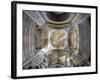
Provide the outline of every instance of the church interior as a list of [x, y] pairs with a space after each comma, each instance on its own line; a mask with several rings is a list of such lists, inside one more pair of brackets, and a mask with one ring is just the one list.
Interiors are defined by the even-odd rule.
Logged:
[[91, 64], [91, 15], [88, 13], [83, 13], [65, 12], [43, 11], [27, 10], [23, 10], [22, 17], [22, 36], [23, 34], [22, 41], [22, 64], [23, 62], [22, 68], [25, 69], [37, 69], [52, 68], [75, 67], [79, 67], [90, 66]]

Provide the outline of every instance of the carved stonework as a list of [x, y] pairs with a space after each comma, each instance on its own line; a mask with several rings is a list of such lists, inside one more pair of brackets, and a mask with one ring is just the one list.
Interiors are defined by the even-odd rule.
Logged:
[[90, 38], [91, 33], [90, 18], [90, 14], [82, 13], [74, 13], [52, 12], [47, 12], [27, 10], [23, 10], [23, 48], [22, 53], [23, 51], [23, 69], [32, 69], [51, 68], [56, 68], [69, 67], [86, 66], [90, 66], [91, 62], [90, 59], [91, 53], [90, 46], [90, 42], [91, 36]]
[[41, 51], [37, 52], [37, 54], [31, 58], [25, 63], [24, 64], [24, 69], [30, 68], [31, 66], [32, 69], [39, 68], [47, 68], [48, 66], [48, 60], [46, 55], [43, 51], [39, 50]]

